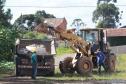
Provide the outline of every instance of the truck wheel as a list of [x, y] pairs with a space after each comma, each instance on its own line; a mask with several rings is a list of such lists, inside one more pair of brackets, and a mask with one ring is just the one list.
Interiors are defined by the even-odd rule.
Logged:
[[59, 68], [62, 74], [68, 73], [72, 73], [70, 74], [74, 73], [74, 68], [73, 70], [72, 62], [73, 58], [72, 57], [68, 57], [63, 60], [65, 61], [60, 61]]
[[15, 57], [16, 67], [16, 71], [15, 69], [16, 73], [16, 76], [19, 76], [20, 74], [20, 69], [18, 68], [19, 62], [19, 57]]
[[78, 74], [83, 75], [90, 76], [92, 73], [93, 68], [93, 64], [90, 58], [86, 57], [83, 57], [79, 58], [76, 65], [76, 69]]
[[50, 67], [50, 68], [46, 70], [47, 69], [43, 69], [44, 71], [44, 73], [40, 73], [45, 75], [43, 76], [53, 76], [55, 73], [55, 64], [54, 66], [55, 61], [53, 55], [50, 56], [46, 56], [46, 58], [42, 61], [45, 61], [45, 65], [43, 66], [49, 67]]
[[114, 72], [115, 71], [116, 61], [116, 56], [114, 54], [110, 54], [109, 62], [109, 66], [108, 69], [109, 67], [108, 71], [110, 72]]
[[51, 68], [51, 72], [48, 74], [51, 76], [53, 76], [55, 72], [55, 67], [54, 62], [55, 62], [53, 57], [50, 61], [51, 65], [50, 64]]

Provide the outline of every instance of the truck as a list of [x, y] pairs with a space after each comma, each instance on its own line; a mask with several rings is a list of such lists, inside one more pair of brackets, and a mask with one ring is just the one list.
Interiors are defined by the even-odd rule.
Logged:
[[38, 61], [37, 65], [38, 63], [37, 70], [37, 75], [40, 76], [49, 76], [47, 75], [51, 76], [54, 75], [55, 69], [55, 64], [54, 66], [55, 60], [54, 62], [54, 57], [56, 53], [55, 49], [54, 40], [49, 40], [33, 39], [18, 39], [16, 42], [16, 50], [15, 54], [16, 54], [15, 56], [16, 68], [15, 72], [16, 70], [16, 76], [31, 76], [32, 69], [31, 62], [31, 53], [32, 52], [28, 51], [26, 47], [29, 46], [37, 46], [37, 60], [38, 58], [37, 62]]

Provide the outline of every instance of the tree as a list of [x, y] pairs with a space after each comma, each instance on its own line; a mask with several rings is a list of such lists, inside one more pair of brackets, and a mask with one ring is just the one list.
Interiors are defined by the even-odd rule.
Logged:
[[33, 30], [34, 27], [40, 23], [44, 21], [44, 18], [55, 18], [55, 16], [51, 14], [47, 14], [44, 10], [42, 11], [38, 11], [34, 14], [30, 14], [22, 15], [16, 20], [15, 21], [14, 25], [20, 28], [24, 28], [26, 30]]
[[77, 33], [77, 34], [81, 34], [78, 32], [80, 31], [80, 27], [84, 27], [85, 23], [81, 20], [83, 19], [74, 19], [71, 26], [75, 26]]
[[97, 4], [101, 4], [99, 3], [103, 1], [105, 3], [109, 3], [111, 1], [115, 3], [118, 1], [116, 0], [98, 0], [97, 3]]
[[4, 11], [4, 6], [6, 1], [4, 0], [0, 0], [0, 25], [2, 25], [6, 27], [10, 27], [11, 25], [10, 21], [12, 18], [11, 10], [9, 9], [6, 10], [8, 11]]
[[0, 26], [0, 61], [3, 60], [11, 61], [13, 56], [14, 56], [14, 51], [13, 51], [15, 46], [15, 42], [16, 38], [20, 37], [19, 33], [21, 32], [17, 30], [14, 28], [10, 28], [12, 29], [2, 26]]
[[[113, 3], [109, 3], [111, 0], [102, 0], [108, 3], [101, 3], [99, 1], [99, 5], [98, 3], [96, 10], [94, 10], [93, 15], [93, 19], [92, 17], [93, 22], [97, 23], [97, 27], [100, 28], [114, 28], [118, 25], [115, 24], [119, 23], [119, 18], [120, 20], [119, 16], [120, 12], [119, 14], [119, 8], [116, 7]], [[113, 0], [114, 1], [116, 0]]]
[[14, 54], [13, 49], [14, 51], [15, 43], [15, 39], [19, 37], [20, 37], [20, 30], [19, 32], [16, 28], [12, 27], [11, 23], [10, 22], [12, 18], [11, 10], [9, 9], [6, 10], [8, 11], [4, 11], [5, 0], [0, 0], [0, 61], [3, 60], [7, 60], [8, 61], [12, 60], [12, 58]]

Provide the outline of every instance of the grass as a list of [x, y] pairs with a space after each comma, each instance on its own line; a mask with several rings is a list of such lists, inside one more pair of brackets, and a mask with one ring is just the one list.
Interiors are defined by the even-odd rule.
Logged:
[[93, 76], [91, 77], [81, 76], [76, 73], [74, 74], [70, 74], [62, 75], [59, 70], [58, 67], [55, 71], [55, 75], [52, 77], [43, 77], [40, 79], [54, 80], [58, 80], [63, 81], [61, 80], [66, 81], [71, 81], [76, 80], [74, 81], [83, 80], [105, 80], [118, 79], [122, 79], [126, 80], [126, 66], [125, 68], [126, 64], [126, 54], [121, 55], [117, 56], [117, 59], [116, 72], [109, 74], [111, 73], [105, 73], [103, 72], [100, 76], [97, 72], [97, 69], [93, 69]]
[[4, 77], [7, 77], [11, 75], [6, 73], [5, 74], [3, 73], [4, 74], [0, 73], [0, 79]]
[[75, 53], [74, 52], [71, 48], [67, 47], [65, 47], [61, 46], [63, 47], [59, 47], [56, 49], [57, 55], [58, 56], [60, 56], [67, 53], [67, 54], [71, 53]]
[[[45, 80], [49, 81], [47, 80], [56, 81], [76, 81], [80, 80], [78, 81], [89, 80], [105, 80], [118, 79], [122, 79], [126, 80], [126, 66], [125, 68], [126, 62], [126, 54], [122, 54], [122, 55], [117, 56], [117, 59], [116, 72], [109, 74], [111, 73], [105, 73], [103, 72], [100, 76], [97, 72], [97, 69], [93, 69], [93, 76], [92, 77], [80, 76], [80, 75], [76, 73], [72, 74], [68, 74], [62, 75], [60, 72], [59, 68], [56, 68], [55, 71], [55, 75], [51, 77], [43, 77], [43, 76], [38, 79], [41, 80]], [[7, 76], [7, 74], [0, 74], [0, 78]]]
[[7, 77], [13, 74], [14, 74], [14, 69], [15, 65], [14, 62], [1, 61], [0, 64], [0, 78]]
[[67, 54], [74, 53], [74, 52], [69, 46], [65, 46], [64, 42], [61, 42], [57, 48], [56, 49], [57, 56], [60, 56], [67, 53]]
[[[125, 79], [126, 81], [126, 66], [125, 68], [126, 64], [126, 54], [120, 54], [122, 55], [118, 55], [117, 58], [116, 68], [116, 72], [112, 73], [113, 74], [107, 73], [102, 73], [101, 75], [97, 75], [99, 74], [95, 71], [97, 70], [93, 70], [94, 72], [92, 77], [83, 77], [77, 74], [73, 74], [73, 75], [68, 74], [64, 76], [62, 76], [62, 75], [59, 70], [60, 69], [56, 69], [56, 73], [54, 77], [49, 77], [46, 79], [59, 80], [79, 80], [92, 79], [101, 80], [116, 79]], [[60, 56], [64, 54], [65, 53], [73, 53], [74, 51], [70, 48], [68, 48], [64, 47], [64, 44], [61, 44], [59, 48], [57, 48], [57, 55]]]
[[14, 71], [15, 64], [14, 63], [14, 62], [1, 61], [0, 64], [0, 73], [9, 73], [13, 71]]

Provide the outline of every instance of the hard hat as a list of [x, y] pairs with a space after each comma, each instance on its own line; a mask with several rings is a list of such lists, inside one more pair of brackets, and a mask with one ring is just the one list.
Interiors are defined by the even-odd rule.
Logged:
[[26, 49], [30, 51], [31, 52], [36, 52], [37, 50], [37, 48], [32, 46], [26, 46]]
[[37, 51], [36, 47], [32, 47], [31, 52], [36, 52]]

